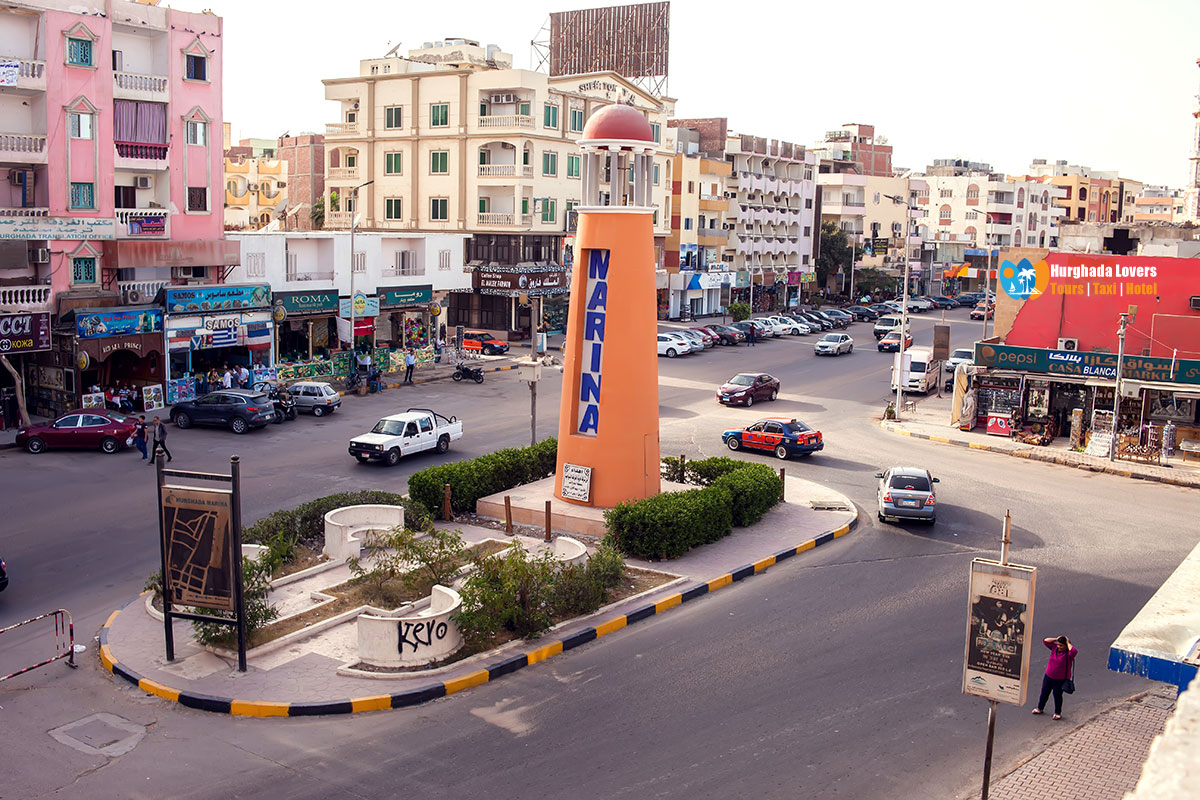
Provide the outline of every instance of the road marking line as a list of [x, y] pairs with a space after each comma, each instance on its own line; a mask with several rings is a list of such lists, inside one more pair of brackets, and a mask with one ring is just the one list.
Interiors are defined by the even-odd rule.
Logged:
[[354, 699], [351, 700], [352, 713], [356, 713], [364, 711], [385, 710], [391, 709], [391, 695], [380, 695], [376, 696]]

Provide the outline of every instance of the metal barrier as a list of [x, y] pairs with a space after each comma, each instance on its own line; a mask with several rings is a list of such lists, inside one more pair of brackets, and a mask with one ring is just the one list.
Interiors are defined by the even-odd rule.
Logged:
[[50, 617], [54, 617], [55, 633], [55, 653], [53, 657], [0, 678], [0, 682], [20, 675], [58, 660], [66, 658], [68, 667], [77, 668], [74, 658], [75, 650], [72, 619], [70, 613], [63, 609], [59, 609], [0, 629], [0, 635], [15, 629]]

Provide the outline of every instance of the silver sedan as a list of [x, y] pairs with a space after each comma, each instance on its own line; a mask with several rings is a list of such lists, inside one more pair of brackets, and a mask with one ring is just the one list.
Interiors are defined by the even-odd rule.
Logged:
[[934, 485], [940, 481], [925, 469], [914, 467], [893, 467], [875, 476], [879, 481], [877, 496], [877, 514], [881, 521], [908, 519], [924, 520], [932, 524], [936, 521], [936, 502]]

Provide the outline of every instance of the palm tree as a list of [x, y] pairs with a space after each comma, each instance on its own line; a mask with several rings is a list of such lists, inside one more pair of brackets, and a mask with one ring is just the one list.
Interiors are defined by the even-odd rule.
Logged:
[[1027, 267], [1018, 272], [1018, 278], [1022, 284], [1022, 293], [1026, 294], [1030, 294], [1030, 283], [1035, 278], [1036, 272], [1032, 267]]

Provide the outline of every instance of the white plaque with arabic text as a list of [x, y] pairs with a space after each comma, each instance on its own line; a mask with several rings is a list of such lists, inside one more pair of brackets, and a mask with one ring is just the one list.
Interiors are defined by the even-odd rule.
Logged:
[[590, 485], [593, 468], [564, 463], [562, 479], [562, 498], [586, 502], [590, 502]]

